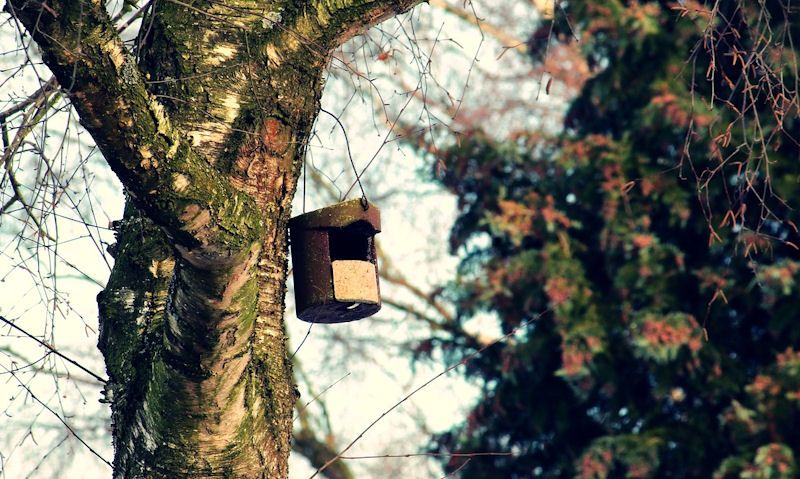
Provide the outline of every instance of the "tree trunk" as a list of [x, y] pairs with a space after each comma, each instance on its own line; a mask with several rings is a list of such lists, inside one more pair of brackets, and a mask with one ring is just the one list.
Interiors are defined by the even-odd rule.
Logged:
[[286, 226], [306, 143], [319, 108], [323, 72], [332, 50], [362, 29], [410, 8], [419, 0], [310, 0], [293, 2], [248, 0], [156, 2], [144, 21], [136, 59], [122, 44], [101, 2], [94, 0], [8, 0], [5, 7], [35, 39], [44, 59], [77, 110], [81, 120], [124, 185], [129, 199], [123, 220], [117, 224], [116, 263], [106, 290], [99, 295], [101, 344], [110, 379], [105, 392], [111, 405], [115, 451], [114, 478], [188, 477], [287, 478], [295, 391], [287, 352], [283, 318], [287, 255]]

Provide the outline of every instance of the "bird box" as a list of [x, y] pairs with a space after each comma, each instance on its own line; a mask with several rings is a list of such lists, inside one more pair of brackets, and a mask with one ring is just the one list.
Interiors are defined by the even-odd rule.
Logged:
[[381, 307], [378, 277], [377, 258], [374, 237], [380, 230], [380, 210], [364, 200], [355, 199], [326, 207], [290, 219], [289, 224], [297, 316], [302, 320], [314, 323], [334, 323], [358, 320], [375, 314]]

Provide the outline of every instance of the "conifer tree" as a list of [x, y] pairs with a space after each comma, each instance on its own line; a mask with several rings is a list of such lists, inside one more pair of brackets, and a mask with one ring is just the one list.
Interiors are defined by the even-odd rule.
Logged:
[[[459, 213], [450, 237], [452, 250], [464, 253], [458, 276], [446, 291], [457, 308], [460, 325], [484, 313], [495, 314], [504, 333], [520, 331], [468, 362], [466, 374], [483, 382], [482, 395], [464, 424], [436, 438], [434, 448], [459, 452], [506, 451], [513, 455], [474, 458], [458, 473], [464, 478], [578, 477], [583, 478], [649, 477], [790, 478], [798, 475], [800, 399], [800, 303], [797, 199], [800, 191], [797, 79], [797, 14], [781, 2], [677, 2], [602, 0], [560, 3], [553, 21], [539, 25], [529, 45], [533, 62], [541, 61], [550, 43], [578, 40], [594, 74], [568, 109], [562, 133], [555, 137], [534, 133], [501, 141], [475, 130], [444, 154], [441, 183], [458, 197]], [[430, 339], [452, 358], [463, 358], [479, 347], [467, 337], [451, 332]], [[464, 459], [455, 458], [446, 465], [451, 472], [462, 468]]]

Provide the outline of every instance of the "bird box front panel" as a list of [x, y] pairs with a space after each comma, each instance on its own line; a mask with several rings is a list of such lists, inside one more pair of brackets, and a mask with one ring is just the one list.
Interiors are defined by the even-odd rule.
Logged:
[[380, 300], [379, 294], [376, 268], [374, 264], [368, 261], [350, 260], [337, 260], [332, 262], [333, 278], [333, 288], [336, 301], [345, 302], [379, 304]]

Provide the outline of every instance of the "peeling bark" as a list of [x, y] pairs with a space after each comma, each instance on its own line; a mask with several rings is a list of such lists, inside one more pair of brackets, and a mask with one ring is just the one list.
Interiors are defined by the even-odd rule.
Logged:
[[297, 399], [287, 352], [283, 319], [287, 258], [286, 228], [306, 144], [319, 109], [323, 71], [334, 47], [371, 25], [410, 8], [420, 0], [308, 0], [304, 1], [196, 0], [189, 2], [158, 1], [145, 24], [153, 26], [136, 62], [116, 33], [101, 1], [94, 0], [7, 0], [5, 8], [32, 36], [87, 129], [130, 195], [113, 252], [116, 262], [106, 290], [98, 296], [101, 328], [100, 343], [110, 377], [105, 393], [112, 408], [115, 478], [227, 477], [232, 478], [287, 478], [293, 407]]

